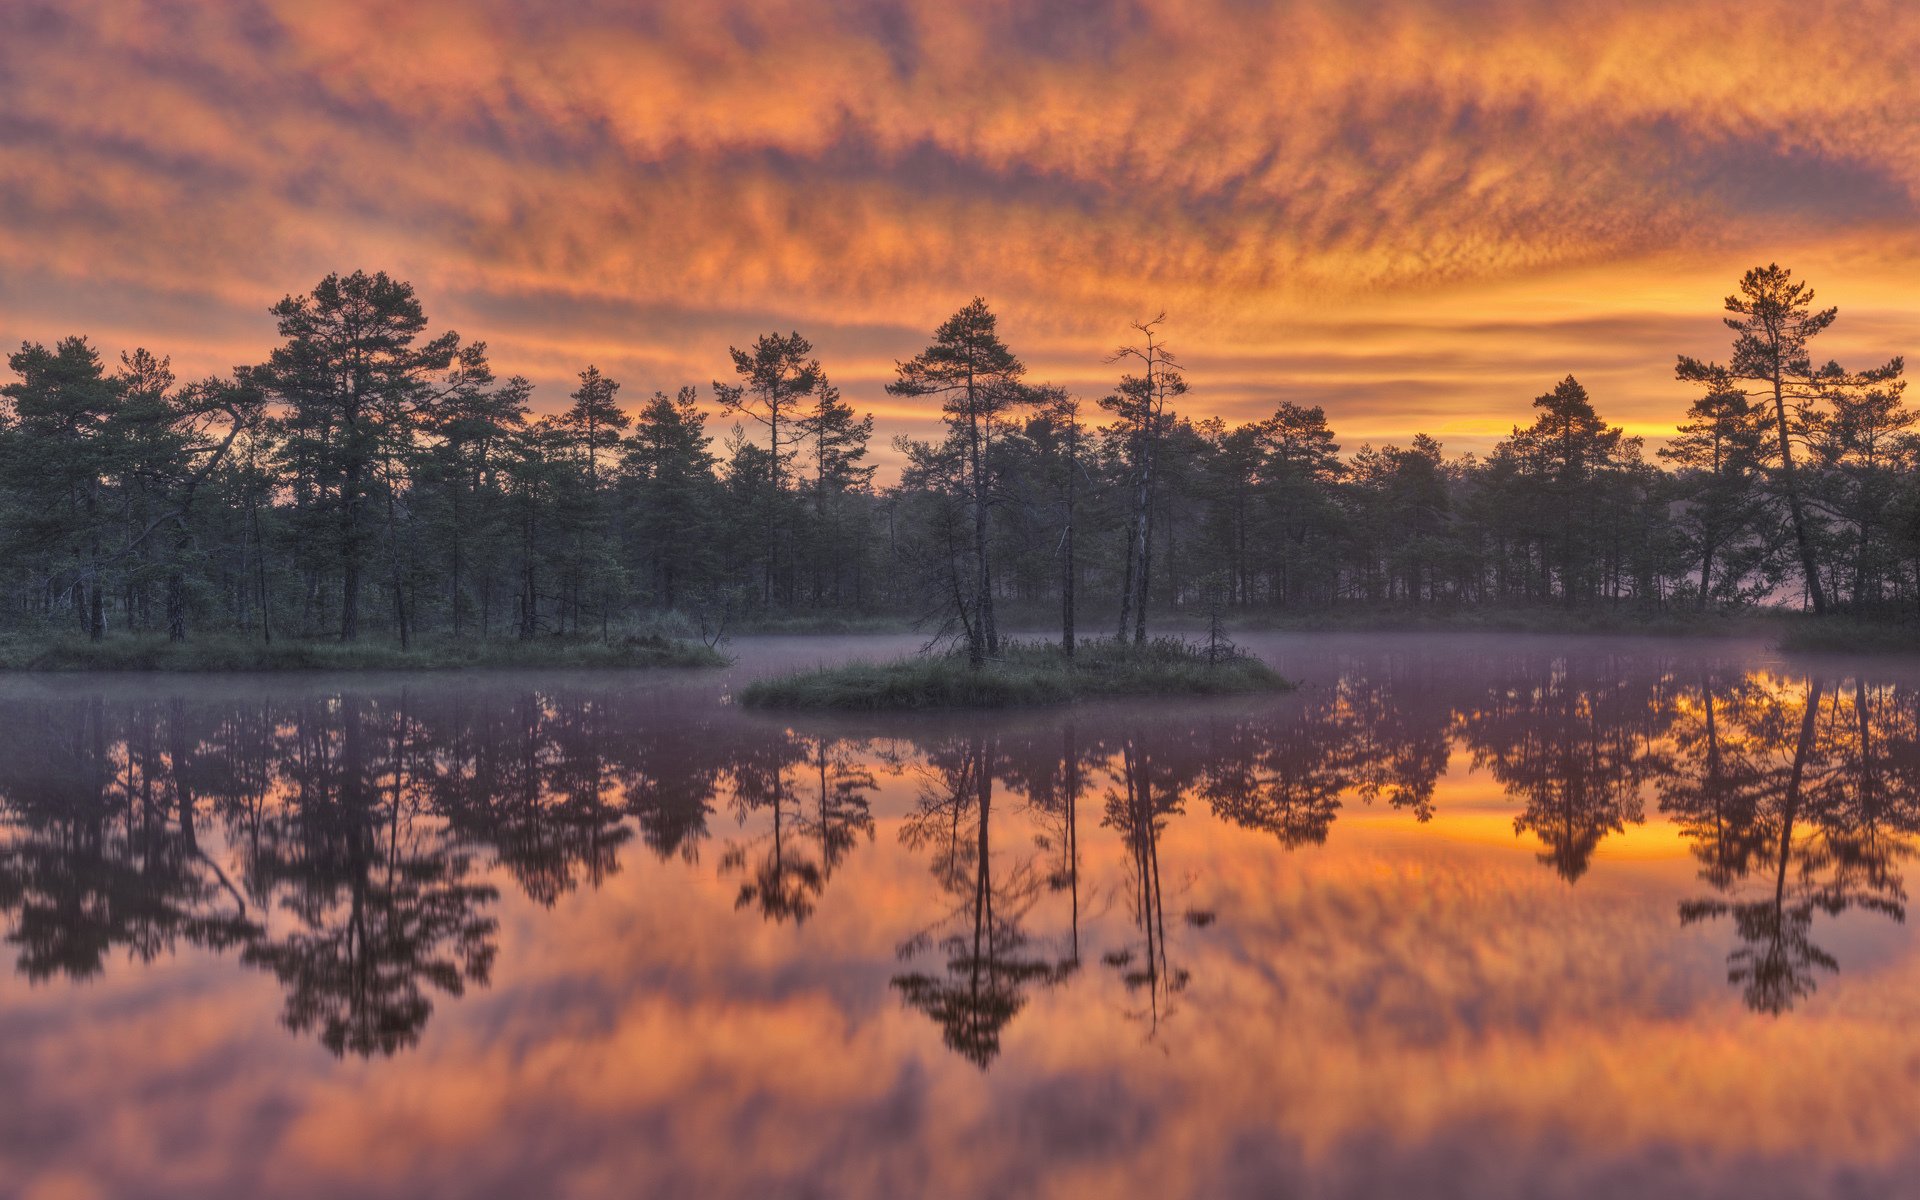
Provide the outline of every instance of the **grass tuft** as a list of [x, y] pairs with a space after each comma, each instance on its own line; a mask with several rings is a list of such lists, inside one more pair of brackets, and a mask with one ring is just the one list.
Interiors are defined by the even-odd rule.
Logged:
[[860, 663], [815, 669], [751, 683], [740, 692], [740, 702], [747, 707], [873, 711], [1012, 707], [1057, 704], [1088, 698], [1157, 695], [1218, 695], [1287, 690], [1293, 686], [1254, 656], [1238, 652], [1209, 663], [1205, 647], [1166, 637], [1138, 647], [1111, 641], [1083, 641], [1070, 662], [1055, 643], [1009, 643], [1000, 658], [975, 669], [962, 653], [917, 656], [882, 664]]
[[493, 668], [580, 668], [719, 667], [730, 660], [701, 643], [644, 634], [612, 642], [543, 639], [530, 641], [422, 642], [405, 651], [396, 644], [372, 641], [350, 643], [278, 639], [271, 643], [229, 636], [210, 636], [172, 643], [163, 637], [113, 636], [96, 643], [81, 638], [0, 643], [0, 670], [61, 672], [98, 671], [258, 672], [357, 670], [447, 670]]

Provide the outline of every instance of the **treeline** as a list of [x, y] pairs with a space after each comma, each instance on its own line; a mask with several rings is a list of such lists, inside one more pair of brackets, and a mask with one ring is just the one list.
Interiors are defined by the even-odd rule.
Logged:
[[20, 347], [0, 397], [0, 583], [8, 626], [25, 631], [246, 631], [258, 637], [605, 637], [617, 622], [670, 611], [707, 623], [819, 613], [925, 617], [981, 660], [998, 652], [1002, 619], [1059, 621], [1068, 644], [1087, 631], [1145, 639], [1149, 613], [1324, 609], [1336, 605], [1491, 605], [1698, 611], [1786, 601], [1820, 612], [1891, 615], [1920, 605], [1920, 450], [1898, 360], [1857, 372], [1813, 357], [1810, 344], [1836, 317], [1781, 267], [1750, 270], [1726, 305], [1734, 342], [1725, 363], [1679, 358], [1676, 376], [1697, 394], [1674, 439], [1655, 453], [1605, 420], [1571, 375], [1533, 401], [1533, 417], [1485, 456], [1448, 456], [1434, 438], [1344, 452], [1322, 409], [1283, 404], [1266, 420], [1237, 425], [1180, 412], [1189, 385], [1155, 318], [1114, 354], [1115, 387], [1092, 403], [1030, 379], [983, 300], [966, 305], [898, 368], [888, 391], [940, 404], [944, 436], [893, 443], [906, 464], [897, 484], [876, 487], [872, 420], [844, 400], [803, 335], [771, 333], [732, 353], [724, 379], [623, 404], [619, 383], [589, 365], [563, 412], [535, 416], [528, 381], [494, 377], [484, 344], [433, 333], [412, 287], [383, 274], [334, 276], [272, 308], [281, 341], [262, 364], [183, 384], [162, 357], [140, 348], [111, 366], [84, 337]]

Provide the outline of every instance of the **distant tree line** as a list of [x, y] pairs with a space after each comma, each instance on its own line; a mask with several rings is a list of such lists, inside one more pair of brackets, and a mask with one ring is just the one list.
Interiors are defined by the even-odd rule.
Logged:
[[1448, 456], [1432, 437], [1344, 452], [1322, 409], [1284, 403], [1267, 419], [1239, 425], [1179, 412], [1189, 385], [1156, 317], [1114, 354], [1115, 387], [1091, 403], [1030, 378], [983, 300], [965, 305], [898, 369], [889, 391], [940, 405], [942, 437], [894, 442], [905, 463], [898, 483], [878, 487], [869, 456], [875, 423], [842, 399], [805, 336], [772, 332], [733, 354], [708, 406], [736, 422], [716, 438], [695, 385], [623, 405], [618, 382], [587, 366], [564, 412], [535, 416], [526, 379], [494, 377], [484, 343], [433, 333], [412, 287], [382, 274], [335, 275], [272, 308], [281, 341], [262, 364], [182, 383], [164, 358], [137, 348], [110, 365], [84, 337], [20, 347], [0, 400], [0, 601], [14, 630], [244, 632], [263, 638], [608, 636], [617, 623], [668, 610], [703, 618], [867, 614], [925, 617], [981, 661], [997, 652], [1005, 619], [1058, 621], [1070, 646], [1082, 613], [1119, 637], [1145, 639], [1150, 613], [1484, 605], [1698, 611], [1789, 600], [1821, 613], [1895, 614], [1920, 606], [1920, 452], [1899, 359], [1862, 371], [1816, 360], [1810, 347], [1837, 315], [1783, 268], [1750, 270], [1725, 304], [1734, 341], [1725, 363], [1680, 357], [1676, 377], [1698, 391], [1671, 444], [1653, 453], [1603, 417], [1572, 375], [1533, 400], [1533, 417], [1485, 456]]

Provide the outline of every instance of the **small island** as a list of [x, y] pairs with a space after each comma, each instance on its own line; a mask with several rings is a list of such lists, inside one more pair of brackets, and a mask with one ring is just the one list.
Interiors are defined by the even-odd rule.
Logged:
[[1057, 643], [1005, 643], [998, 656], [975, 666], [964, 651], [916, 656], [879, 664], [861, 663], [822, 667], [749, 683], [738, 695], [743, 707], [881, 711], [1038, 706], [1098, 698], [1219, 695], [1288, 691], [1295, 686], [1255, 656], [1231, 647], [1161, 637], [1139, 645], [1111, 640], [1085, 640], [1070, 658]]

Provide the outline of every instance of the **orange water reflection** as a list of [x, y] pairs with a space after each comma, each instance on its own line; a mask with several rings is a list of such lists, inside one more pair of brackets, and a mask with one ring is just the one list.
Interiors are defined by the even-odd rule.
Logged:
[[[1920, 967], [1904, 927], [1904, 871], [1920, 828], [1920, 681], [1889, 667], [1782, 662], [1754, 651], [1597, 643], [1276, 639], [1267, 648], [1307, 686], [1289, 697], [954, 718], [779, 721], [724, 704], [728, 678], [596, 675], [227, 682], [12, 681], [0, 697], [0, 921], [12, 967], [0, 985], [0, 1174], [26, 1194], [1134, 1194], [1687, 1194], [1804, 1195], [1844, 1185], [1894, 1195], [1920, 1164], [1920, 1038], [1910, 1018]], [[731, 682], [778, 656], [749, 645]]]

